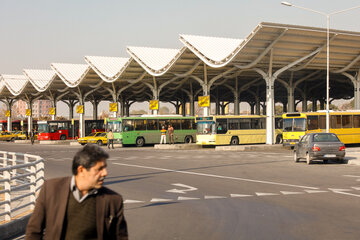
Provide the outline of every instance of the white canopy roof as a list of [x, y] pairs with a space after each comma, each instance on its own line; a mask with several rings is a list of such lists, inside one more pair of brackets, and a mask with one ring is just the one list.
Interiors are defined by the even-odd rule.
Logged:
[[48, 87], [55, 78], [56, 76], [56, 72], [53, 70], [44, 70], [28, 69], [24, 69], [24, 74], [33, 85], [37, 91], [42, 92], [46, 91]]

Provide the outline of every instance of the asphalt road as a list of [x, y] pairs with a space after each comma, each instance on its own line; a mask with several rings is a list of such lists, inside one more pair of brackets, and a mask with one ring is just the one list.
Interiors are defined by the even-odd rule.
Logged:
[[[128, 224], [130, 239], [274, 239], [360, 239], [360, 178], [359, 167], [342, 164], [328, 164], [316, 163], [309, 166], [305, 162], [293, 163], [292, 152], [287, 150], [268, 152], [240, 152], [216, 151], [212, 149], [198, 150], [155, 150], [151, 147], [145, 148], [121, 148], [109, 151], [111, 157], [108, 162], [109, 177], [105, 180], [107, 186], [123, 195], [125, 202], [125, 213]], [[28, 145], [9, 143], [0, 143], [0, 150], [21, 152], [41, 155], [45, 160], [45, 177], [49, 178], [70, 175], [71, 159], [80, 146], [62, 146]]]

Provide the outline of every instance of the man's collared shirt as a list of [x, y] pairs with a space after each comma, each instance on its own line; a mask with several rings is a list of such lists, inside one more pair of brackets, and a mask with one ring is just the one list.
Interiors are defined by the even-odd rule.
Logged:
[[89, 191], [88, 192], [88, 193], [83, 196], [82, 195], [80, 191], [77, 187], [75, 183], [75, 176], [73, 175], [71, 179], [70, 187], [70, 191], [71, 191], [76, 201], [80, 203], [84, 201], [88, 196], [92, 195], [96, 195], [98, 193], [97, 189], [93, 189]]

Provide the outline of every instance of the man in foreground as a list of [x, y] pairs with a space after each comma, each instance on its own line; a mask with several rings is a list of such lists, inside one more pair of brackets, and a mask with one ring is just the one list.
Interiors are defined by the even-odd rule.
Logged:
[[124, 215], [124, 207], [122, 197], [118, 194], [107, 188], [102, 186], [107, 175], [106, 164], [106, 159], [110, 156], [97, 145], [87, 145], [75, 154], [73, 161], [72, 168], [73, 177], [58, 178], [45, 181], [38, 197], [34, 211], [28, 223], [26, 231], [26, 239], [75, 239], [79, 240], [84, 239], [128, 239], [127, 227]]

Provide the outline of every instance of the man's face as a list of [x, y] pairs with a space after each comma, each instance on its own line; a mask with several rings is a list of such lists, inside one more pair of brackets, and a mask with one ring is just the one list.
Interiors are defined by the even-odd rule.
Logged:
[[104, 180], [107, 175], [107, 171], [106, 166], [107, 168], [106, 160], [103, 160], [99, 161], [92, 167], [88, 170], [84, 168], [82, 172], [83, 176], [82, 180], [83, 180], [85, 185], [87, 186], [88, 190], [93, 189], [97, 189], [101, 188], [104, 182]]

